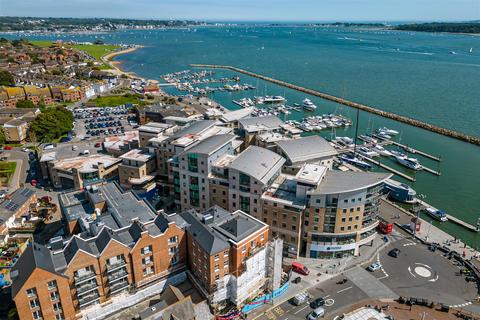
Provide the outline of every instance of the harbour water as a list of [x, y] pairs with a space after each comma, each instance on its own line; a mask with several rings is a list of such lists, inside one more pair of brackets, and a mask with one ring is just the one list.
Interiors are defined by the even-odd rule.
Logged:
[[[116, 57], [126, 71], [132, 71], [143, 77], [157, 79], [163, 74], [187, 69], [189, 63], [200, 63], [232, 65], [389, 111], [476, 136], [480, 136], [480, 36], [438, 34], [337, 28], [267, 27], [252, 26], [140, 31], [130, 31], [93, 35], [62, 35], [54, 37], [66, 40], [74, 39], [83, 41], [101, 39], [107, 42], [137, 44], [146, 46], [135, 52]], [[469, 223], [476, 224], [480, 214], [478, 202], [480, 191], [480, 151], [479, 147], [366, 113], [360, 112], [359, 134], [370, 128], [387, 127], [400, 131], [401, 143], [443, 158], [441, 164], [417, 155], [421, 163], [442, 173], [440, 177], [424, 172], [416, 172], [416, 182], [410, 183], [417, 192], [427, 196], [426, 201]], [[300, 103], [305, 98], [304, 94], [242, 75], [240, 83], [249, 83], [257, 88], [251, 92], [215, 92], [211, 97], [230, 109], [240, 108], [231, 101], [260, 95], [281, 95], [287, 98], [287, 104]], [[356, 110], [313, 97], [309, 97], [318, 107], [315, 114], [340, 113], [354, 120]], [[480, 247], [479, 235], [450, 223], [443, 223], [441, 228], [460, 237], [474, 247]], [[336, 136], [354, 136], [353, 127], [336, 129]], [[300, 119], [313, 113], [302, 111], [289, 114], [286, 119]], [[216, 78], [236, 75], [229, 71], [216, 70]], [[329, 137], [332, 133], [327, 130], [319, 134]], [[414, 172], [395, 166], [410, 175]], [[383, 160], [386, 164], [395, 165], [392, 160]], [[42, 40], [53, 36], [35, 36]]]

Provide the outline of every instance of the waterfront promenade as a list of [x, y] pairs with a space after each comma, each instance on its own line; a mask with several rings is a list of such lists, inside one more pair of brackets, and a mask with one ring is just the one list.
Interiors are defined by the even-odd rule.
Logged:
[[355, 102], [315, 90], [303, 87], [280, 80], [231, 66], [202, 64], [190, 64], [191, 67], [202, 68], [225, 69], [240, 73], [263, 80], [301, 92], [315, 96], [347, 106], [355, 108], [374, 114], [404, 123], [459, 140], [480, 146], [480, 138], [444, 128], [411, 118], [375, 108], [367, 105]]

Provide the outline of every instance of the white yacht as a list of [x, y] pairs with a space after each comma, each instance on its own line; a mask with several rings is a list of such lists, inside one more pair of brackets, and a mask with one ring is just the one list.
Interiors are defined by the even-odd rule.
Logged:
[[306, 97], [303, 101], [303, 108], [306, 110], [311, 111], [315, 111], [317, 108], [317, 106], [311, 102], [311, 100], [307, 98]]
[[379, 154], [383, 156], [391, 156], [393, 155], [392, 152], [391, 152], [383, 147], [383, 146], [376, 144], [373, 148], [372, 150], [377, 152]]
[[421, 164], [420, 164], [416, 158], [410, 158], [406, 156], [395, 156], [397, 162], [406, 167], [415, 170], [421, 170], [422, 168]]
[[267, 96], [263, 99], [263, 103], [268, 104], [272, 104], [281, 103], [285, 102], [285, 98], [281, 96]]
[[445, 212], [429, 207], [427, 207], [425, 212], [429, 215], [435, 219], [439, 221], [444, 222], [448, 221], [448, 217], [447, 217]]
[[361, 146], [357, 151], [359, 154], [369, 158], [378, 157], [379, 155], [380, 154], [375, 151], [371, 150], [368, 148], [364, 146]]
[[382, 133], [384, 133], [388, 135], [393, 136], [399, 134], [399, 132], [395, 130], [387, 128], [388, 127], [385, 127], [378, 129], [377, 132]]

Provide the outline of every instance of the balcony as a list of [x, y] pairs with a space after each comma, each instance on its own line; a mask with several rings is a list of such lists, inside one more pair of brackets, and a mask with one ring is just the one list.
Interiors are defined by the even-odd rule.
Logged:
[[99, 300], [100, 296], [99, 296], [98, 292], [95, 292], [91, 294], [83, 297], [80, 299], [78, 299], [80, 308], [82, 308], [95, 302]]
[[128, 281], [121, 281], [123, 282], [119, 282], [111, 286], [110, 287], [110, 295], [111, 295], [126, 289], [130, 286], [129, 285]]
[[126, 262], [124, 260], [120, 260], [115, 263], [109, 264], [107, 264], [107, 268], [106, 268], [108, 273], [109, 273], [122, 267], [126, 265]]
[[128, 276], [128, 272], [125, 270], [123, 269], [114, 273], [109, 274], [108, 277], [109, 284], [111, 284], [118, 281], [119, 280], [126, 278]]
[[96, 283], [91, 283], [89, 284], [77, 285], [76, 287], [77, 295], [81, 295], [87, 293], [96, 289], [97, 287], [98, 289], [98, 284]]
[[97, 275], [93, 272], [88, 272], [88, 273], [74, 277], [75, 284], [79, 284], [83, 282], [87, 281], [95, 277]]

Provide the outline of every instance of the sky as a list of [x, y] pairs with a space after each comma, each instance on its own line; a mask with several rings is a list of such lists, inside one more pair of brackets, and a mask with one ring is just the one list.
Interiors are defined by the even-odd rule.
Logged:
[[212, 21], [391, 21], [455, 21], [480, 20], [480, 0], [0, 0], [0, 16], [61, 17], [97, 17], [146, 19], [150, 18], [159, 19], [190, 19]]

